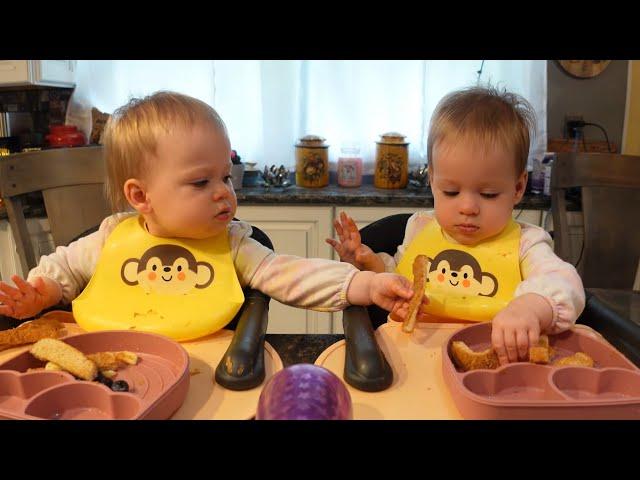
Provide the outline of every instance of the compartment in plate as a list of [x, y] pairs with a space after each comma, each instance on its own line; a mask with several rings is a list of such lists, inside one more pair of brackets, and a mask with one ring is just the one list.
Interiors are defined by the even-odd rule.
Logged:
[[463, 386], [472, 393], [491, 399], [509, 401], [528, 401], [551, 400], [564, 398], [559, 394], [549, 387], [549, 376], [551, 369], [546, 366], [527, 363], [514, 363], [494, 371], [486, 370], [477, 370], [466, 373], [462, 380]]
[[68, 374], [60, 372], [35, 372], [22, 374], [14, 371], [0, 371], [0, 408], [8, 410], [22, 411], [29, 399], [38, 393], [50, 387], [70, 381], [73, 377]]
[[140, 400], [131, 394], [113, 392], [103, 385], [91, 382], [76, 381], [72, 383], [68, 383], [41, 393], [28, 402], [25, 408], [25, 414], [35, 417], [46, 419], [88, 419], [92, 420], [111, 419], [132, 419], [140, 413], [142, 405]]
[[628, 359], [605, 341], [599, 337], [594, 336], [589, 332], [577, 329], [564, 332], [556, 335], [549, 335], [549, 344], [555, 351], [552, 361], [572, 355], [578, 352], [582, 352], [594, 359], [594, 368], [608, 368], [606, 367], [629, 369], [635, 370], [636, 368]]
[[640, 398], [640, 373], [625, 369], [615, 368], [598, 370], [584, 367], [566, 367], [555, 369], [551, 376], [551, 383], [571, 400], [617, 400], [636, 399]]

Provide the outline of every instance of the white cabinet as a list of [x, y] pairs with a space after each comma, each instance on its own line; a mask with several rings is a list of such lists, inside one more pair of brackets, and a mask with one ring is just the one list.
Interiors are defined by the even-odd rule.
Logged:
[[[275, 252], [279, 254], [289, 254], [309, 258], [332, 258], [332, 249], [324, 240], [332, 235], [333, 206], [239, 206], [236, 217], [259, 228], [269, 237], [273, 244]], [[284, 305], [272, 299], [270, 304], [268, 333], [331, 333], [332, 314], [296, 308]]]
[[17, 86], [32, 85], [62, 87], [75, 87], [75, 80], [76, 60], [0, 60], [0, 87], [5, 86]]

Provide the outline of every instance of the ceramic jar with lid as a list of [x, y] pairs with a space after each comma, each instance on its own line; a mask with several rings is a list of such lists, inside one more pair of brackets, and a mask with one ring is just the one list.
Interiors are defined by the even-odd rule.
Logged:
[[44, 137], [49, 147], [53, 148], [70, 147], [83, 146], [87, 144], [87, 140], [83, 132], [79, 131], [75, 125], [49, 125], [49, 134]]
[[390, 132], [380, 135], [380, 140], [376, 142], [375, 170], [374, 177], [374, 186], [378, 188], [393, 189], [401, 189], [406, 187], [408, 183], [408, 147], [409, 143], [404, 135], [396, 132]]
[[295, 146], [296, 150], [295, 154], [296, 160], [296, 184], [302, 187], [313, 188], [324, 187], [328, 185], [329, 181], [328, 145], [324, 143], [325, 139], [315, 135], [306, 135], [300, 139]]

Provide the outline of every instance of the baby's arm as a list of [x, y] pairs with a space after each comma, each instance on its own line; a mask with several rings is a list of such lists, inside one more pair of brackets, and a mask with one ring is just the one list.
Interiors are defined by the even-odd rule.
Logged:
[[27, 282], [17, 275], [13, 275], [11, 278], [17, 287], [12, 287], [4, 282], [0, 282], [0, 314], [19, 319], [29, 318], [36, 315], [42, 310], [58, 303], [62, 296], [62, 291], [60, 285], [57, 281], [44, 277], [35, 277], [31, 282]]
[[528, 359], [528, 349], [537, 344], [540, 333], [558, 333], [570, 328], [584, 308], [585, 296], [582, 282], [574, 267], [556, 256], [551, 247], [551, 239], [546, 231], [538, 227], [524, 224], [520, 244], [520, 268], [524, 280], [519, 284], [509, 305], [494, 318], [492, 324], [492, 343], [502, 363]]
[[353, 219], [341, 211], [339, 219], [334, 220], [334, 227], [338, 235], [339, 241], [327, 237], [326, 242], [334, 248], [338, 254], [341, 261], [349, 263], [361, 270], [366, 270], [376, 272], [385, 272], [385, 266], [381, 259], [366, 245], [362, 243], [360, 233]]
[[[259, 290], [284, 304], [321, 311], [339, 311], [353, 304], [362, 305], [375, 304], [395, 305], [396, 296], [408, 298], [397, 291], [407, 292], [404, 288], [409, 281], [398, 275], [378, 274], [371, 272], [361, 272], [348, 263], [315, 258], [311, 259], [288, 255], [277, 254], [250, 237], [251, 227], [242, 222], [233, 222], [230, 226], [230, 235], [233, 259], [241, 285]], [[407, 290], [411, 292], [409, 284]]]
[[93, 273], [106, 238], [120, 221], [132, 214], [127, 213], [110, 216], [103, 221], [98, 231], [82, 238], [66, 246], [59, 246], [52, 254], [41, 257], [38, 265], [29, 272], [26, 282], [18, 276], [11, 277], [17, 288], [12, 287], [0, 281], [0, 300], [3, 304], [0, 308], [0, 313], [17, 318], [25, 318], [36, 315], [44, 309], [62, 302], [67, 305], [83, 290]]

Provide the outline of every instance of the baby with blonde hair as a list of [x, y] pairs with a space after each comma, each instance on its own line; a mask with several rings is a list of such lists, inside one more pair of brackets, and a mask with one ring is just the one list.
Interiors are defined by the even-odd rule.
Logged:
[[[237, 202], [231, 179], [231, 148], [225, 124], [215, 110], [202, 101], [178, 93], [159, 92], [141, 99], [135, 99], [115, 111], [109, 120], [104, 135], [104, 149], [107, 171], [106, 191], [115, 213], [104, 220], [97, 231], [66, 246], [57, 247], [55, 252], [41, 258], [38, 265], [30, 271], [26, 281], [17, 276], [12, 277], [16, 287], [0, 282], [0, 313], [20, 319], [34, 316], [44, 309], [60, 303], [68, 304], [81, 294], [98, 268], [109, 269], [107, 253], [125, 224], [137, 235], [147, 240], [176, 239], [189, 245], [214, 243], [221, 253], [210, 261], [209, 267], [201, 268], [205, 262], [199, 261], [195, 279], [198, 291], [208, 288], [223, 288], [224, 282], [258, 290], [287, 305], [323, 311], [339, 311], [351, 305], [375, 304], [391, 310], [412, 296], [411, 284], [400, 275], [362, 271], [347, 263], [277, 254], [251, 237], [252, 229], [248, 223], [234, 220]], [[184, 280], [189, 272], [176, 261], [169, 265], [153, 264], [154, 258], [136, 270], [129, 264], [115, 265], [113, 275], [121, 275], [127, 285], [139, 284], [150, 290], [163, 277], [162, 268], [175, 274], [171, 281]], [[227, 256], [232, 274], [225, 281], [219, 275], [224, 269], [211, 263]], [[200, 319], [209, 333], [219, 327], [206, 324], [207, 320]], [[215, 325], [230, 321], [236, 308]], [[106, 298], [105, 303], [120, 303], [120, 298]]]
[[[424, 321], [469, 321], [492, 320], [492, 343], [502, 364], [528, 359], [529, 346], [536, 346], [541, 333], [559, 333], [570, 328], [585, 307], [585, 294], [581, 280], [574, 267], [553, 254], [551, 237], [541, 227], [512, 220], [513, 207], [523, 198], [527, 181], [527, 161], [532, 133], [535, 129], [535, 113], [527, 101], [520, 96], [490, 87], [474, 87], [450, 93], [442, 99], [433, 113], [428, 138], [428, 172], [434, 199], [434, 210], [415, 213], [408, 220], [403, 241], [394, 256], [374, 252], [361, 242], [360, 235], [352, 219], [343, 213], [334, 224], [340, 240], [327, 239], [343, 260], [365, 270], [380, 272], [400, 271], [411, 279], [411, 263], [418, 254], [426, 254], [429, 260], [426, 296], [417, 319]], [[492, 312], [490, 318], [480, 318], [480, 308], [465, 319], [462, 307], [452, 317], [434, 313], [437, 294], [444, 292], [445, 296], [466, 299], [461, 304], [476, 304]], [[403, 320], [408, 313], [404, 305], [390, 315], [392, 319]], [[475, 260], [482, 257], [486, 259], [485, 265]], [[480, 299], [468, 301], [475, 296]]]

